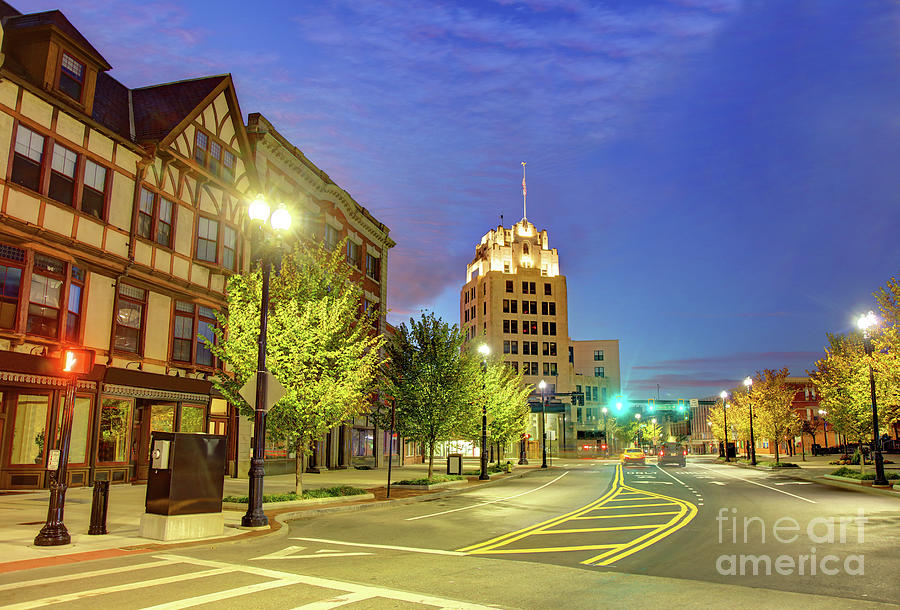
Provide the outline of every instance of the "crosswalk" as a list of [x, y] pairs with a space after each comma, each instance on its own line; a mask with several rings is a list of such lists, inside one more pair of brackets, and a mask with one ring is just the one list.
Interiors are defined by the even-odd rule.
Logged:
[[[166, 553], [157, 555], [139, 563], [40, 579], [24, 580], [0, 585], [0, 600], [8, 600], [15, 594], [16, 601], [0, 608], [21, 610], [44, 607], [52, 604], [81, 602], [82, 607], [104, 606], [161, 610], [193, 607], [208, 604], [233, 608], [257, 608], [264, 605], [259, 595], [268, 591], [279, 590], [276, 606], [281, 607], [321, 610], [364, 602], [371, 604], [378, 600], [394, 608], [397, 604], [445, 608], [480, 609], [486, 606], [414, 592], [342, 581], [273, 569], [264, 565], [270, 561], [305, 557], [370, 554], [326, 551], [318, 554], [303, 554], [303, 547], [292, 546], [282, 551], [254, 558], [253, 566]], [[45, 596], [48, 586], [52, 586], [54, 594]], [[293, 605], [291, 599], [301, 601], [299, 605]], [[172, 587], [186, 583], [187, 587]], [[185, 597], [176, 592], [187, 592]]]

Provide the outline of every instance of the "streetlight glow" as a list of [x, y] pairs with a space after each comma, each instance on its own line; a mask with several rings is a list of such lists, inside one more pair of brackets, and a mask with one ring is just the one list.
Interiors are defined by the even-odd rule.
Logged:
[[727, 397], [727, 393], [724, 389], [720, 394], [720, 396], [723, 400], [724, 401]]
[[604, 415], [608, 413], [608, 411], [607, 407], [603, 407], [601, 410]]
[[641, 418], [641, 414], [639, 413], [635, 413], [635, 419], [640, 420]]
[[248, 215], [251, 220], [262, 222], [264, 223], [268, 220], [270, 213], [270, 207], [263, 197], [260, 195], [248, 205]]
[[857, 326], [864, 332], [865, 336], [868, 336], [868, 331], [873, 327], [877, 325], [880, 319], [875, 315], [873, 311], [870, 311], [865, 314], [860, 316], [857, 321]]
[[290, 228], [292, 219], [288, 210], [284, 207], [280, 207], [273, 212], [272, 213], [270, 219], [270, 223], [273, 229], [277, 231], [285, 231]]
[[484, 344], [479, 345], [478, 350], [478, 351], [482, 356], [486, 356], [490, 354], [490, 347], [486, 344], [482, 343]]
[[752, 385], [753, 381], [751, 377], [750, 378], [749, 376], [744, 379], [743, 384], [749, 389]]
[[539, 389], [543, 390], [546, 386], [546, 382], [542, 379], [539, 383], [538, 385]]

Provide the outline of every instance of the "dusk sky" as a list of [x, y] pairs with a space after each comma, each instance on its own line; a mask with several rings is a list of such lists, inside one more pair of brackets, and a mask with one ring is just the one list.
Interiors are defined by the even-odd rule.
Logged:
[[232, 72], [243, 113], [260, 112], [332, 178], [392, 230], [388, 297], [394, 323], [427, 308], [458, 323], [458, 294], [477, 241], [500, 220], [508, 226], [521, 218], [521, 161], [528, 161], [528, 219], [548, 233], [568, 282], [570, 333], [573, 339], [620, 339], [623, 389], [633, 398], [656, 397], [686, 398], [710, 396], [759, 369], [787, 366], [801, 376], [822, 353], [826, 331], [847, 331], [855, 315], [875, 307], [871, 293], [898, 272], [900, 112], [900, 4], [889, 0], [793, 1], [687, 0], [410, 2], [398, 0], [107, 2], [100, 0], [11, 1], [22, 13], [60, 8], [113, 66], [112, 75], [130, 87]]

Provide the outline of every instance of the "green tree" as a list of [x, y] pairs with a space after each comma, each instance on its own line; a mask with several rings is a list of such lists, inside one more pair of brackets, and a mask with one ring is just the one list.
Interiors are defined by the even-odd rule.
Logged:
[[650, 421], [642, 425], [644, 439], [649, 441], [654, 446], [658, 444], [661, 436], [662, 436], [662, 427], [657, 423]]
[[761, 373], [757, 373], [754, 380], [752, 394], [755, 418], [754, 423], [759, 430], [760, 437], [769, 439], [774, 445], [776, 464], [780, 461], [779, 450], [781, 441], [789, 440], [793, 442], [794, 437], [798, 435], [800, 428], [800, 421], [791, 407], [795, 391], [785, 383], [789, 373], [787, 367], [779, 370], [766, 369]]
[[[482, 370], [482, 379], [488, 416], [490, 439], [500, 447], [514, 441], [519, 441], [526, 428], [530, 411], [528, 398], [534, 387], [524, 383], [521, 373], [517, 372], [508, 364], [497, 358], [491, 358]], [[498, 451], [497, 460], [499, 465], [500, 459], [500, 451]]]
[[[364, 412], [368, 406], [377, 372], [383, 361], [380, 351], [384, 343], [383, 337], [372, 330], [378, 315], [375, 311], [361, 313], [363, 300], [362, 287], [352, 281], [340, 247], [330, 252], [319, 245], [300, 244], [281, 258], [280, 267], [271, 277], [267, 340], [267, 368], [285, 388], [285, 394], [270, 410], [267, 416], [267, 432], [273, 441], [281, 442], [296, 455], [295, 470], [296, 492], [301, 493], [305, 454], [311, 442], [322, 437], [329, 429]], [[259, 270], [229, 278], [227, 290], [227, 314], [220, 315], [215, 344], [205, 341], [216, 357], [228, 363], [233, 376], [218, 374], [213, 383], [232, 404], [239, 405], [242, 415], [252, 416], [253, 408], [240, 397], [239, 390], [256, 370], [261, 296], [261, 275]]]
[[463, 348], [464, 338], [457, 325], [450, 325], [430, 312], [417, 319], [410, 318], [409, 325], [401, 324], [386, 344], [387, 362], [383, 368], [383, 386], [386, 393], [394, 399], [396, 407], [396, 429], [405, 438], [422, 444], [428, 456], [428, 478], [432, 478], [434, 453], [437, 443], [460, 438], [474, 438], [476, 427], [480, 428], [481, 405], [478, 400], [485, 395], [481, 387], [480, 358]]

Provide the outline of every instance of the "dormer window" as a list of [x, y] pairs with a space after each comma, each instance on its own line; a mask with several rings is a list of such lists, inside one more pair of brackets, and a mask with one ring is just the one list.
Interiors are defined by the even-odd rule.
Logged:
[[62, 52], [61, 65], [59, 83], [59, 90], [72, 98], [76, 101], [81, 102], [85, 72], [85, 65], [66, 52]]

